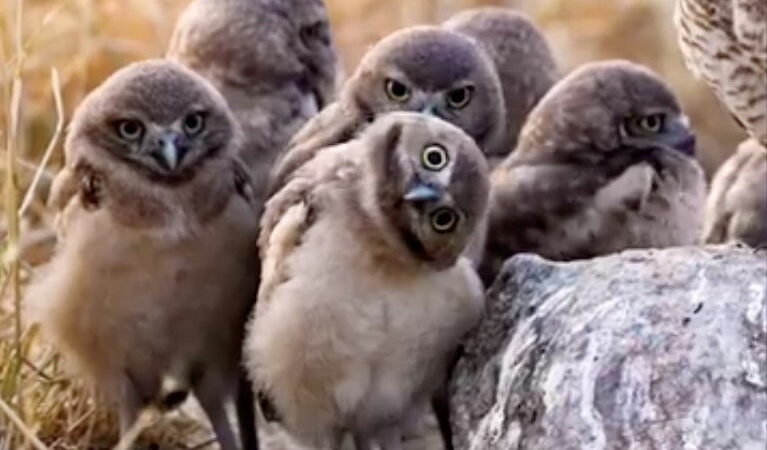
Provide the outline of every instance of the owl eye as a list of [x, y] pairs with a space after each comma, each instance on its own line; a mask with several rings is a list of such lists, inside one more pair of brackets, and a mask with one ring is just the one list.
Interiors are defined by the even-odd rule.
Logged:
[[630, 134], [638, 136], [646, 136], [658, 134], [663, 131], [665, 119], [664, 114], [652, 114], [648, 115], [636, 117], [630, 120], [628, 126], [628, 130]]
[[385, 88], [387, 96], [392, 100], [396, 102], [403, 103], [409, 100], [410, 96], [410, 91], [408, 87], [404, 84], [396, 80], [392, 79], [387, 79], [385, 84]]
[[461, 109], [467, 106], [471, 101], [473, 93], [473, 86], [465, 86], [463, 87], [454, 89], [448, 92], [446, 96], [448, 105], [449, 106], [454, 109]]
[[116, 127], [117, 132], [119, 136], [123, 139], [127, 141], [136, 141], [140, 140], [143, 134], [144, 130], [144, 126], [140, 121], [134, 120], [122, 120], [117, 122]]
[[192, 136], [200, 133], [203, 129], [205, 125], [205, 121], [204, 117], [202, 113], [192, 113], [187, 116], [184, 120], [183, 127], [186, 134]]
[[436, 232], [443, 233], [451, 232], [456, 228], [458, 221], [458, 215], [454, 210], [448, 207], [443, 207], [434, 211], [430, 216], [430, 222], [432, 227]]
[[441, 170], [449, 163], [449, 157], [445, 148], [437, 144], [432, 144], [426, 147], [425, 147], [421, 154], [421, 159], [422, 165], [426, 170], [437, 171]]

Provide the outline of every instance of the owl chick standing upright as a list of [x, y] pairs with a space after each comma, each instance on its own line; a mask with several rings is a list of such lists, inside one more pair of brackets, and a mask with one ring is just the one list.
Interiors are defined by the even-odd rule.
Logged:
[[460, 255], [485, 212], [489, 186], [486, 163], [474, 141], [459, 129], [439, 119], [421, 114], [398, 112], [378, 118], [357, 140], [324, 150], [297, 171], [288, 184], [268, 201], [259, 242], [263, 265], [258, 304], [245, 341], [245, 360], [256, 387], [269, 399], [288, 430], [313, 448], [339, 448], [339, 439], [346, 430], [354, 435], [358, 450], [373, 449], [376, 442], [384, 450], [401, 449], [401, 427], [418, 417], [445, 377], [450, 356], [464, 333], [477, 322], [484, 305], [482, 285], [470, 263]]
[[291, 141], [289, 147], [276, 165], [271, 177], [269, 192], [274, 193], [284, 185], [296, 169], [316, 155], [319, 150], [351, 140], [378, 116], [393, 111], [414, 111], [438, 117], [460, 128], [474, 139], [485, 153], [497, 153], [505, 144], [505, 114], [501, 87], [492, 61], [471, 39], [458, 33], [432, 26], [418, 26], [398, 31], [382, 39], [365, 55], [355, 73], [342, 87], [338, 102], [330, 105], [303, 127]]
[[442, 25], [446, 28], [464, 34], [476, 40], [492, 59], [498, 73], [503, 93], [506, 116], [506, 143], [488, 155], [492, 168], [515, 148], [519, 132], [531, 110], [543, 96], [556, 82], [559, 76], [559, 71], [551, 50], [543, 34], [529, 18], [509, 8], [480, 8], [462, 12], [454, 16]]
[[275, 158], [293, 135], [305, 122], [334, 99], [338, 64], [323, 0], [194, 0], [180, 16], [167, 53], [168, 57], [183, 63], [208, 79], [225, 97], [244, 133], [242, 157], [250, 169], [253, 177], [256, 198], [264, 202], [267, 175]]
[[[166, 61], [149, 61], [130, 65], [114, 74], [84, 100], [75, 113], [65, 143], [66, 166], [57, 176], [52, 194], [53, 204], [62, 209], [63, 238], [46, 274], [31, 287], [29, 296], [33, 317], [68, 360], [119, 408], [120, 429], [123, 434], [134, 425], [141, 410], [150, 406], [163, 410], [177, 406], [193, 391], [211, 422], [222, 449], [240, 449], [226, 408], [238, 394], [239, 365], [244, 325], [256, 295], [257, 212], [246, 170], [237, 159], [239, 131], [222, 97], [207, 81], [180, 65]], [[241, 437], [254, 439], [254, 424], [240, 420]]]
[[491, 173], [492, 190], [487, 245], [481, 272], [484, 282], [490, 282], [508, 257], [518, 253], [532, 252], [553, 260], [583, 259], [631, 248], [663, 247], [694, 244], [700, 239], [705, 199], [705, 181], [702, 170], [694, 157], [695, 139], [674, 95], [661, 79], [644, 67], [625, 61], [607, 61], [586, 65], [574, 71], [551, 89], [531, 113], [522, 131], [518, 148]]

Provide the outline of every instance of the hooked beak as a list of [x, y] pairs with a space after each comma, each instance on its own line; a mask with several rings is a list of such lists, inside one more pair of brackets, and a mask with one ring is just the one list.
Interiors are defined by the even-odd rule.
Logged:
[[424, 183], [419, 181], [413, 184], [403, 197], [407, 202], [415, 202], [436, 201], [441, 199], [443, 195], [443, 191], [439, 188], [433, 185]]
[[696, 151], [696, 137], [689, 127], [687, 118], [683, 116], [680, 116], [673, 119], [669, 125], [667, 144], [672, 148], [680, 152], [689, 156], [694, 156]]
[[428, 101], [424, 103], [419, 112], [422, 114], [443, 119], [444, 119], [439, 110], [439, 105], [434, 101]]
[[170, 171], [176, 170], [179, 166], [188, 150], [188, 148], [182, 140], [182, 136], [178, 132], [169, 131], [160, 138], [156, 150], [155, 157], [163, 167]]

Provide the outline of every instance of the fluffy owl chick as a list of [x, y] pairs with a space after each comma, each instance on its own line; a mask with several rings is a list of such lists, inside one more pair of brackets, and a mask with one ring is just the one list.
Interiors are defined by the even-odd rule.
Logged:
[[740, 145], [736, 153], [719, 169], [712, 182], [706, 209], [706, 218], [703, 235], [704, 241], [708, 243], [722, 243], [730, 241], [739, 241], [755, 247], [767, 245], [767, 151], [754, 140], [748, 140]]
[[498, 149], [498, 153], [488, 154], [491, 164], [498, 162], [515, 148], [519, 132], [527, 116], [543, 95], [552, 87], [559, 77], [559, 70], [548, 43], [539, 28], [526, 16], [508, 8], [495, 8], [490, 7], [470, 10], [459, 13], [443, 24], [444, 27], [466, 35], [476, 40], [492, 59], [496, 67], [503, 92], [506, 115], [506, 144]]
[[767, 149], [767, 3], [763, 0], [677, 0], [675, 17], [680, 45], [686, 64], [695, 75], [704, 80], [715, 92], [736, 118], [763, 147]]
[[363, 58], [357, 70], [341, 89], [339, 102], [329, 106], [307, 123], [291, 141], [286, 154], [276, 166], [271, 178], [269, 191], [273, 193], [283, 186], [292, 173], [321, 149], [350, 140], [378, 116], [391, 111], [415, 111], [439, 117], [457, 126], [475, 139], [481, 149], [487, 153], [496, 153], [505, 143], [505, 115], [501, 88], [492, 61], [471, 39], [463, 35], [433, 26], [419, 26], [398, 31], [381, 40]]
[[696, 243], [702, 227], [705, 183], [702, 171], [694, 156], [695, 139], [674, 95], [661, 79], [645, 68], [625, 61], [607, 61], [582, 66], [555, 85], [532, 112], [521, 133], [519, 146], [491, 175], [492, 190], [487, 245], [481, 272], [484, 281], [491, 281], [507, 258], [519, 252], [532, 252], [554, 260], [582, 259], [631, 248], [663, 247]]
[[256, 198], [263, 198], [268, 174], [275, 158], [299, 128], [327, 104], [334, 100], [338, 65], [323, 0], [194, 0], [180, 16], [168, 52], [168, 57], [187, 65], [208, 79], [225, 97], [244, 133], [242, 157], [252, 172]]
[[[57, 177], [56, 187], [75, 193], [59, 206], [66, 208], [65, 233], [48, 271], [32, 288], [30, 296], [34, 316], [50, 339], [94, 386], [119, 406], [121, 432], [130, 428], [143, 408], [151, 406], [163, 410], [179, 405], [190, 391], [195, 394], [209, 418], [223, 449], [239, 449], [226, 409], [236, 395], [244, 325], [257, 293], [257, 218], [247, 171], [236, 158], [240, 134], [223, 98], [204, 79], [177, 64], [165, 61], [149, 61], [131, 65], [114, 74], [83, 101], [74, 114], [65, 143], [66, 167]], [[253, 423], [241, 423], [244, 437]]]
[[420, 114], [400, 112], [380, 118], [356, 140], [324, 151], [300, 169], [288, 184], [267, 203], [259, 242], [263, 265], [259, 302], [245, 341], [245, 361], [256, 387], [271, 403], [289, 431], [315, 448], [338, 448], [341, 433], [348, 431], [354, 435], [358, 449], [371, 449], [375, 442], [385, 450], [400, 449], [401, 427], [418, 416], [445, 378], [447, 361], [464, 333], [479, 319], [484, 303], [481, 283], [470, 263], [460, 255], [486, 210], [489, 184], [485, 159], [471, 138], [457, 128], [439, 119]]

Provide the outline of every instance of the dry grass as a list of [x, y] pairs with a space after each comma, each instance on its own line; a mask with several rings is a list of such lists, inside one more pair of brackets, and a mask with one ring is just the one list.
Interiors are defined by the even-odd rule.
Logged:
[[[43, 202], [54, 172], [61, 163], [60, 141], [65, 122], [84, 95], [118, 67], [135, 60], [162, 55], [176, 16], [189, 0], [0, 0], [0, 177], [2, 181], [0, 233], [0, 450], [33, 448], [69, 449], [108, 448], [115, 444], [115, 425], [107, 410], [77, 381], [67, 376], [59, 356], [48, 346], [42, 343], [35, 328], [25, 328], [21, 320], [23, 289], [37, 268], [49, 259], [56, 239], [51, 231], [52, 215]], [[371, 43], [398, 27], [416, 23], [441, 21], [459, 9], [482, 4], [515, 4], [535, 16], [544, 27], [566, 70], [588, 60], [610, 57], [628, 57], [647, 64], [666, 77], [681, 96], [705, 145], [703, 158], [711, 170], [742, 136], [704, 85], [694, 81], [683, 67], [672, 35], [669, 11], [671, 0], [521, 0], [504, 2], [493, 0], [326, 0], [338, 45], [349, 71]], [[150, 427], [143, 439], [172, 448], [194, 448], [207, 440], [205, 428], [182, 413]]]

